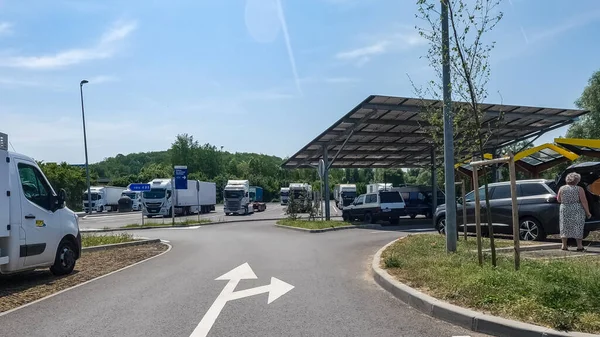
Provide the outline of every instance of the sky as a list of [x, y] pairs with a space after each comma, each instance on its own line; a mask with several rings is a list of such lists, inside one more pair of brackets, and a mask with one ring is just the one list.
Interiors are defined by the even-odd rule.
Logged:
[[[409, 79], [422, 86], [436, 77], [422, 56], [426, 54], [427, 44], [417, 33], [415, 25], [425, 25], [416, 18], [416, 0], [54, 0], [0, 0], [0, 132], [8, 133], [13, 150], [47, 162], [84, 163], [84, 150], [79, 83], [84, 78], [90, 82], [83, 87], [89, 159], [92, 163], [119, 154], [168, 149], [178, 134], [188, 133], [202, 144], [209, 143], [230, 152], [257, 152], [283, 157], [292, 155], [369, 95], [374, 94], [412, 97], [416, 95]], [[492, 53], [488, 103], [564, 108], [572, 108], [593, 72], [599, 70], [600, 0], [505, 0], [500, 7], [505, 16], [488, 39], [496, 41], [496, 47]], [[540, 138], [537, 143], [550, 142], [567, 131], [561, 128]]]

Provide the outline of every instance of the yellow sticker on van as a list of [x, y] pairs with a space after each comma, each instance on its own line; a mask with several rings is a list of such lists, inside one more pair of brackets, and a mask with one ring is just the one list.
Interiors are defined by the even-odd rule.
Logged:
[[45, 220], [36, 220], [36, 226], [39, 227], [45, 227], [46, 225], [44, 221]]

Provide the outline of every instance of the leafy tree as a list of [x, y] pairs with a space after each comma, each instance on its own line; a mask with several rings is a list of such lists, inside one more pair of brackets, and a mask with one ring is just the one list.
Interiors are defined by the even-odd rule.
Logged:
[[[449, 50], [444, 49], [439, 8], [440, 0], [417, 0], [418, 10], [417, 17], [427, 22], [428, 28], [417, 27], [419, 34], [429, 42], [429, 48], [426, 57], [438, 76], [438, 81], [432, 81], [426, 90], [415, 88], [419, 97], [440, 99], [445, 88], [442, 83], [443, 64], [447, 62], [451, 69], [451, 91], [453, 96], [459, 98], [464, 103], [453, 103], [452, 111], [454, 124], [454, 135], [455, 158], [460, 158], [463, 153], [483, 154], [487, 141], [492, 135], [491, 128], [500, 124], [501, 116], [487, 125], [489, 132], [481, 133], [483, 117], [485, 113], [481, 108], [481, 104], [488, 96], [486, 88], [490, 75], [489, 56], [494, 47], [494, 42], [489, 44], [485, 42], [485, 35], [493, 29], [501, 19], [503, 15], [497, 8], [501, 0], [442, 0], [442, 5], [447, 7], [450, 33]], [[429, 130], [438, 147], [443, 144], [443, 112], [438, 107], [424, 106], [427, 121], [430, 126]], [[492, 259], [492, 264], [496, 267], [496, 256], [488, 193], [486, 194], [486, 207]], [[488, 181], [484, 177], [484, 187], [488, 191]]]
[[581, 120], [573, 124], [569, 129], [566, 135], [569, 138], [600, 139], [600, 71], [595, 71], [589, 80], [588, 83], [581, 96], [575, 103], [579, 108], [588, 110], [591, 112], [580, 119]]
[[82, 197], [87, 187], [85, 171], [84, 169], [77, 167], [71, 166], [64, 162], [60, 164], [39, 162], [38, 164], [57, 193], [61, 189], [65, 189], [67, 197], [65, 202], [69, 208], [76, 210], [82, 210]]

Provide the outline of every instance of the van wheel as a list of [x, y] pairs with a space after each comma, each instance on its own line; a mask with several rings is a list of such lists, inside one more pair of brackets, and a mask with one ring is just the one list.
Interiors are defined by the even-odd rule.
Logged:
[[582, 239], [586, 239], [589, 235], [590, 234], [590, 230], [584, 230], [583, 236]]
[[367, 223], [374, 223], [374, 219], [371, 213], [369, 212], [368, 212], [364, 214], [364, 221]]
[[76, 254], [75, 250], [73, 246], [69, 241], [63, 240], [59, 245], [56, 255], [54, 265], [50, 267], [50, 270], [53, 275], [58, 276], [70, 274], [73, 270], [75, 266], [76, 262]]
[[413, 219], [415, 219], [417, 215], [415, 214], [410, 214], [410, 218]]

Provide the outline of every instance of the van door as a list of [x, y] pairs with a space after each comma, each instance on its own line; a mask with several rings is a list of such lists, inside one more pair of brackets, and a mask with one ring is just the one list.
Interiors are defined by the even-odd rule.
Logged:
[[21, 203], [22, 228], [25, 235], [25, 244], [20, 246], [20, 256], [25, 257], [24, 266], [29, 267], [51, 263], [54, 261], [57, 248], [62, 232], [62, 228], [60, 227], [59, 216], [52, 211], [56, 196], [55, 197], [54, 192], [39, 169], [29, 162], [17, 160], [17, 165], [20, 181]]

